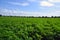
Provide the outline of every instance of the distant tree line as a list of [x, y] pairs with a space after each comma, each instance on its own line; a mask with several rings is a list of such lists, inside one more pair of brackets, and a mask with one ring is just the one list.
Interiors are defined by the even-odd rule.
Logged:
[[[52, 17], [44, 16], [37, 16], [39, 17], [35, 16], [14, 16], [11, 15], [7, 17], [21, 17], [32, 18], [60, 18], [60, 16], [50, 16]], [[0, 17], [2, 16], [6, 16], [5, 15], [1, 15], [0, 13]]]

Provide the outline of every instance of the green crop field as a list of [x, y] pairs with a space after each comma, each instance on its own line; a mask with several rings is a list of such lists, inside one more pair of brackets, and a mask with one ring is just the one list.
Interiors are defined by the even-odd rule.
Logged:
[[60, 18], [28, 18], [24, 17], [26, 18], [22, 17], [24, 18], [20, 17], [0, 17], [0, 40], [60, 40]]

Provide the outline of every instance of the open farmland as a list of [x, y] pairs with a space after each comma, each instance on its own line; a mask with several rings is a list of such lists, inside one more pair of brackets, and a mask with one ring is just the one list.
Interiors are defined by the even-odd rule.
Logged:
[[0, 17], [0, 40], [60, 40], [60, 18], [28, 18], [24, 17], [26, 18], [22, 17], [24, 18], [20, 17]]

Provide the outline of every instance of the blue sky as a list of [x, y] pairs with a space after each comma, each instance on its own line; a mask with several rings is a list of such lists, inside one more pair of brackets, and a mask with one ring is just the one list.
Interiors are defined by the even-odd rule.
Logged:
[[60, 16], [60, 0], [0, 0], [0, 14], [5, 15], [13, 15], [16, 16], [14, 15], [19, 16]]

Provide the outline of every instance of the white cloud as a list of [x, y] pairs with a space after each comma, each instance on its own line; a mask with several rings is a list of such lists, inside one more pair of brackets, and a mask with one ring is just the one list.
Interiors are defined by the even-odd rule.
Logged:
[[59, 11], [55, 11], [58, 13], [60, 13], [60, 10], [57, 10]]
[[47, 0], [50, 2], [60, 2], [60, 0]]
[[37, 14], [37, 12], [30, 12], [18, 10], [14, 10], [6, 9], [0, 9], [0, 14], [10, 16], [10, 15], [17, 16], [36, 16]]
[[0, 14], [10, 16], [10, 15], [15, 16], [60, 16], [60, 10], [56, 11], [58, 10], [54, 11], [53, 11], [45, 13], [41, 12], [43, 13], [39, 12], [31, 12], [18, 10], [19, 9], [15, 10], [5, 9], [0, 9]]
[[9, 16], [10, 15], [14, 15], [12, 16], [17, 15], [22, 15], [23, 11], [18, 10], [14, 10], [6, 9], [0, 9], [0, 14]]
[[49, 7], [54, 6], [54, 4], [47, 1], [41, 1], [40, 4], [41, 6], [45, 6]]
[[10, 4], [22, 6], [28, 6], [30, 4], [26, 2], [24, 3], [12, 2], [7, 2]]

